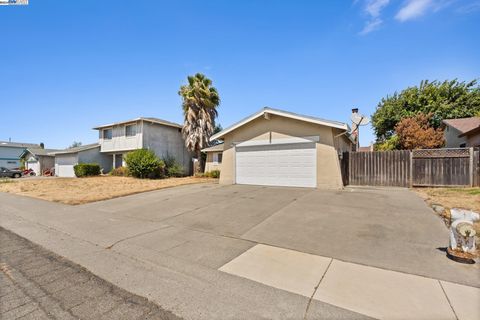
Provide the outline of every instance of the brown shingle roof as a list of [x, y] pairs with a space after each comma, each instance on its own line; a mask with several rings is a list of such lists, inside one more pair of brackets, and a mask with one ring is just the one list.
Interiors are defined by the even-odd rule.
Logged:
[[443, 120], [443, 123], [454, 128], [460, 132], [462, 134], [472, 130], [480, 126], [480, 117], [469, 117], [471, 118], [450, 119]]

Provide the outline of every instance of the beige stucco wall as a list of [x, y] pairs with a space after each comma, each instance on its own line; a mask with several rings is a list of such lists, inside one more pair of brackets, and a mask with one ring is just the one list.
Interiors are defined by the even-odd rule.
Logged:
[[221, 164], [213, 162], [213, 154], [218, 153], [222, 153], [218, 151], [214, 151], [216, 152], [207, 152], [206, 162], [205, 164], [205, 168], [204, 173], [209, 172], [215, 170], [221, 170]]
[[[221, 166], [220, 184], [231, 184], [235, 183], [235, 148], [232, 144], [250, 140], [272, 140], [290, 137], [297, 137], [318, 136], [320, 140], [316, 143], [317, 157], [317, 187], [322, 188], [342, 188], [342, 182], [340, 165], [337, 152], [334, 141], [334, 130], [330, 127], [320, 125], [284, 117], [274, 115], [270, 115], [269, 121], [263, 117], [258, 118], [231, 132], [224, 136], [224, 142], [223, 160]], [[343, 146], [343, 141], [338, 144]]]

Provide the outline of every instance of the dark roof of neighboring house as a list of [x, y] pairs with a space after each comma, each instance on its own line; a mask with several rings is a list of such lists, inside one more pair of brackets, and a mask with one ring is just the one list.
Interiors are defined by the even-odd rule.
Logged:
[[89, 144], [76, 147], [62, 150], [51, 152], [50, 155], [64, 154], [68, 154], [75, 153], [95, 148], [100, 147], [100, 144], [98, 143], [91, 143], [93, 144]]
[[59, 151], [63, 151], [62, 150], [56, 149], [52, 149], [34, 148], [27, 148], [22, 155], [22, 157], [28, 152], [29, 152], [35, 156], [54, 156], [52, 153]]
[[209, 147], [205, 148], [200, 151], [204, 152], [224, 151], [222, 150], [224, 150], [224, 144], [222, 143]]
[[18, 142], [0, 141], [0, 148], [1, 146], [10, 147], [17, 147], [24, 148], [35, 147], [39, 147], [39, 144], [23, 143]]
[[182, 125], [172, 122], [157, 118], [153, 117], [141, 117], [133, 119], [130, 120], [112, 123], [95, 127], [92, 129], [98, 130], [104, 128], [112, 127], [118, 125], [137, 122], [138, 121], [147, 121], [153, 123], [180, 128], [182, 128]]
[[471, 117], [469, 118], [449, 119], [443, 120], [443, 123], [458, 130], [461, 134], [464, 134], [470, 131], [475, 129], [480, 126], [480, 117]]

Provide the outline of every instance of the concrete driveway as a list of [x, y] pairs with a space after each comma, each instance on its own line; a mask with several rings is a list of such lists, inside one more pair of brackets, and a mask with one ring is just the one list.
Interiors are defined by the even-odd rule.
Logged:
[[[443, 250], [448, 245], [448, 232], [443, 224], [414, 192], [403, 189], [386, 189], [350, 188], [342, 191], [233, 185], [227, 186], [211, 184], [187, 186], [146, 193], [74, 207], [0, 193], [0, 211], [1, 225], [48, 248], [86, 267], [98, 275], [130, 291], [147, 297], [183, 317], [192, 319], [233, 318], [269, 318], [292, 319], [303, 318], [348, 319], [365, 317], [388, 318], [389, 310], [373, 310], [368, 301], [345, 300], [331, 291], [336, 287], [335, 273], [353, 268], [358, 278], [365, 274], [382, 280], [388, 270], [401, 283], [404, 276], [429, 277], [436, 281], [420, 286], [439, 293], [438, 299], [432, 302], [433, 309], [442, 310], [441, 305], [448, 309], [446, 318], [451, 318], [453, 308], [443, 294], [450, 283], [480, 287], [479, 269], [477, 265], [460, 265], [445, 258]], [[305, 267], [307, 273], [316, 262], [320, 271], [310, 275], [314, 283], [301, 286], [296, 284], [309, 280], [301, 275], [290, 287], [286, 278]], [[257, 271], [270, 263], [278, 265], [286, 256], [286, 261], [299, 260], [298, 264], [281, 263], [278, 276], [272, 275], [273, 266], [261, 275]]]

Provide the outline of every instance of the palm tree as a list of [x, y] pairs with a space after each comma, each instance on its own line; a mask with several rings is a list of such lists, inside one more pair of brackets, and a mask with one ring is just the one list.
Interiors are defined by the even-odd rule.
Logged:
[[195, 153], [200, 162], [197, 171], [201, 169], [202, 165], [201, 161], [201, 150], [209, 145], [209, 139], [215, 129], [215, 119], [218, 114], [216, 109], [220, 103], [220, 98], [217, 90], [212, 85], [212, 81], [202, 74], [198, 73], [193, 76], [188, 76], [188, 84], [181, 86], [178, 93], [183, 99], [182, 105], [184, 116], [184, 122], [182, 130], [183, 137], [185, 141], [185, 145], [188, 150]]

